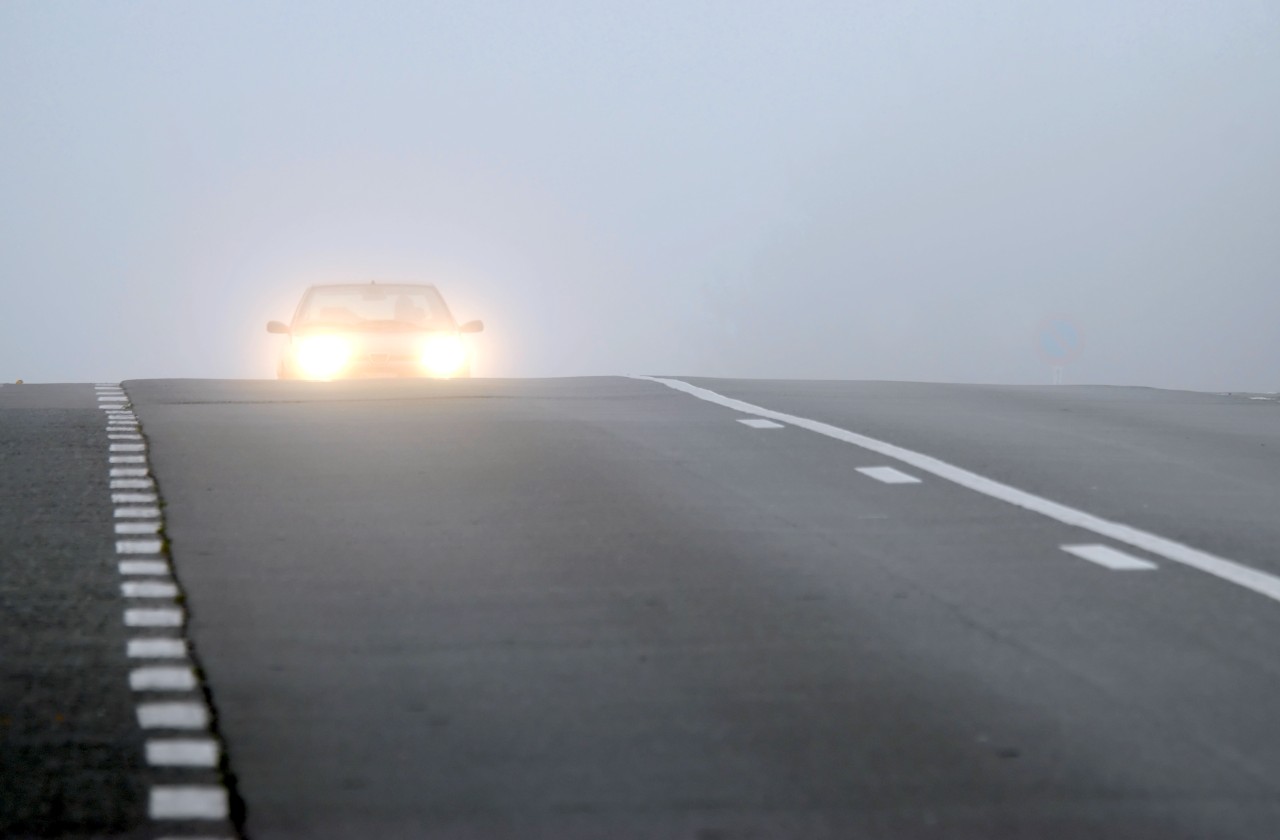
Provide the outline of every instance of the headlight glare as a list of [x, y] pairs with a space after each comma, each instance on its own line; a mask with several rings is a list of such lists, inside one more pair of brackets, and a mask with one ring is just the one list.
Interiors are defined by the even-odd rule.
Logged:
[[424, 343], [421, 358], [422, 364], [431, 375], [439, 377], [451, 377], [460, 372], [467, 360], [466, 348], [461, 338], [456, 335], [442, 335], [431, 337]]
[[328, 335], [303, 336], [297, 340], [295, 354], [297, 365], [303, 376], [309, 379], [330, 379], [342, 372], [350, 359], [352, 351], [350, 343], [340, 336]]

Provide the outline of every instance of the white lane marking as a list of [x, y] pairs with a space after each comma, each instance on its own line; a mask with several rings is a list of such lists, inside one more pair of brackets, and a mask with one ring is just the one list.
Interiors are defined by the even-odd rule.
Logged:
[[114, 467], [109, 470], [109, 477], [114, 478], [142, 478], [147, 476], [148, 472], [146, 468], [127, 467]]
[[881, 482], [889, 484], [906, 484], [921, 483], [921, 480], [892, 467], [884, 466], [880, 467], [870, 467], [856, 468], [858, 472]]
[[108, 440], [125, 441], [141, 441], [142, 439], [140, 435], [135, 433], [108, 433]]
[[97, 396], [98, 401], [102, 403], [127, 402], [127, 397], [122, 394], [118, 395], [114, 394], [104, 394], [106, 393]]
[[737, 422], [752, 428], [759, 429], [772, 429], [785, 428], [782, 424], [776, 423], [770, 420], [759, 418], [738, 418]]
[[176, 638], [144, 637], [129, 639], [127, 643], [127, 656], [131, 658], [149, 658], [178, 659], [185, 658], [187, 654], [187, 647], [184, 640]]
[[182, 625], [184, 617], [182, 609], [177, 608], [130, 608], [125, 611], [125, 625], [129, 627], [178, 627]]
[[213, 740], [205, 738], [197, 739], [188, 738], [182, 739], [150, 739], [145, 744], [146, 761], [153, 766], [215, 767], [218, 760], [218, 746]]
[[674, 379], [645, 376], [635, 377], [657, 383], [744, 414], [752, 414], [803, 428], [877, 453], [996, 499], [1039, 513], [1047, 517], [1204, 572], [1280, 602], [1280, 578], [1246, 565], [1128, 525], [1105, 519], [982, 476], [933, 457], [821, 422], [764, 408]]
[[149, 815], [152, 819], [193, 820], [219, 820], [226, 819], [228, 815], [228, 799], [226, 789], [216, 786], [158, 786], [151, 787], [148, 807]]
[[156, 507], [117, 507], [114, 512], [115, 518], [158, 518], [160, 515], [160, 510]]
[[154, 481], [148, 478], [115, 478], [110, 481], [110, 489], [114, 490], [137, 489], [154, 489]]
[[158, 501], [158, 497], [153, 493], [113, 493], [111, 497], [113, 504], [153, 504]]
[[116, 542], [116, 549], [118, 554], [156, 554], [160, 552], [162, 548], [162, 542], [159, 540], [122, 540]]
[[130, 688], [135, 691], [190, 691], [196, 689], [196, 678], [192, 668], [175, 666], [149, 666], [131, 670], [129, 676]]
[[114, 443], [109, 445], [109, 452], [118, 453], [135, 453], [144, 452], [146, 448], [145, 444], [137, 443]]
[[177, 597], [178, 591], [174, 583], [158, 581], [128, 581], [121, 584], [122, 595], [127, 598], [165, 598], [172, 599]]
[[1121, 571], [1144, 570], [1152, 570], [1158, 568], [1156, 564], [1104, 545], [1098, 544], [1083, 544], [1079, 545], [1061, 545], [1063, 551], [1109, 569]]
[[169, 565], [163, 560], [133, 560], [131, 561], [123, 561], [118, 564], [118, 569], [121, 575], [169, 575]]
[[109, 458], [109, 464], [145, 464], [147, 459], [145, 455], [111, 455]]
[[194, 702], [169, 702], [167, 703], [142, 703], [137, 706], [136, 713], [140, 727], [144, 729], [173, 729], [202, 730], [207, 728], [209, 721], [208, 712], [202, 703]]
[[117, 535], [149, 535], [158, 533], [161, 527], [161, 523], [158, 519], [153, 521], [125, 522], [117, 522], [114, 526], [114, 530]]

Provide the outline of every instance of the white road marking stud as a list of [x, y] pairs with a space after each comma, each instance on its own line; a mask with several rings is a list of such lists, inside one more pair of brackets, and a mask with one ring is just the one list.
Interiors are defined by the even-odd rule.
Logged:
[[920, 479], [891, 467], [866, 467], [857, 469], [858, 472], [879, 481], [889, 484], [907, 484], [920, 483]]
[[115, 533], [119, 535], [140, 535], [155, 534], [159, 532], [161, 525], [160, 520], [134, 522], [119, 522], [114, 525]]
[[128, 581], [121, 584], [122, 595], [127, 598], [176, 598], [179, 592], [173, 583], [158, 581]]
[[194, 670], [189, 667], [167, 666], [151, 666], [134, 669], [129, 673], [130, 688], [135, 691], [193, 691], [197, 686]]
[[138, 465], [146, 463], [146, 456], [142, 455], [111, 455], [109, 458], [109, 463], [118, 465], [127, 464], [131, 464]]
[[1150, 570], [1158, 568], [1156, 564], [1104, 545], [1098, 544], [1085, 544], [1081, 545], [1061, 545], [1063, 551], [1109, 569], [1121, 571]]
[[188, 651], [184, 640], [177, 638], [144, 637], [130, 639], [127, 643], [127, 656], [131, 658], [147, 658], [178, 659], [185, 658]]
[[157, 518], [161, 515], [158, 507], [119, 507], [115, 509], [114, 514], [116, 518]]
[[155, 554], [160, 552], [162, 548], [162, 542], [157, 539], [153, 540], [122, 540], [116, 542], [116, 549], [118, 554]]
[[123, 561], [118, 564], [119, 573], [123, 575], [152, 575], [161, 576], [169, 574], [169, 567], [166, 562], [154, 560], [133, 560], [131, 561]]
[[209, 721], [208, 711], [201, 702], [171, 702], [169, 703], [147, 703], [139, 704], [136, 711], [139, 726], [144, 729], [169, 729], [202, 730], [207, 728]]
[[226, 789], [216, 786], [153, 786], [150, 791], [148, 811], [151, 819], [192, 820], [222, 820], [228, 818], [228, 799]]
[[153, 766], [214, 767], [218, 761], [218, 748], [216, 742], [210, 739], [156, 739], [148, 740], [145, 745], [146, 761]]
[[109, 470], [109, 476], [112, 478], [142, 478], [147, 476], [148, 472], [146, 468], [129, 467], [114, 467]]
[[825, 423], [761, 407], [674, 379], [644, 376], [635, 377], [656, 383], [741, 413], [773, 419], [864, 448], [988, 496], [1037, 513], [1059, 522], [1082, 529], [1214, 576], [1280, 602], [1280, 577], [1129, 525], [1109, 520], [1018, 489], [927, 455]]
[[109, 451], [117, 453], [135, 453], [145, 451], [145, 444], [135, 443], [114, 443], [109, 445]]
[[757, 429], [773, 429], [784, 428], [784, 425], [766, 419], [758, 418], [738, 418], [738, 422], [749, 427]]
[[182, 609], [177, 608], [130, 608], [125, 610], [125, 625], [131, 627], [178, 627], [182, 625], [184, 617]]
[[116, 490], [154, 489], [154, 481], [148, 478], [115, 478], [110, 481], [110, 489]]

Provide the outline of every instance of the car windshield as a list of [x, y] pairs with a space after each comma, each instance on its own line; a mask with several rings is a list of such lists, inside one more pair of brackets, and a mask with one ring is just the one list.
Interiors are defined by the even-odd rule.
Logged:
[[370, 285], [344, 287], [317, 287], [312, 289], [304, 299], [295, 318], [295, 327], [334, 328], [361, 330], [391, 330], [446, 329], [454, 326], [452, 317], [436, 289], [430, 286]]

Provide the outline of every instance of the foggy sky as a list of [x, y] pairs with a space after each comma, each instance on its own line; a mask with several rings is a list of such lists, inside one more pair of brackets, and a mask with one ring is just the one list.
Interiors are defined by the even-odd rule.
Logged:
[[485, 319], [477, 373], [502, 376], [642, 373], [1039, 383], [1051, 378], [1036, 335], [1048, 318], [1073, 323], [1082, 342], [1066, 381], [1227, 390], [1280, 390], [1280, 3], [1259, 2], [798, 2], [88, 3], [0, 2], [0, 381], [88, 381], [167, 376], [270, 377], [279, 337], [264, 333], [267, 319], [288, 319], [303, 287], [321, 281], [408, 280], [437, 283], [460, 320]]

